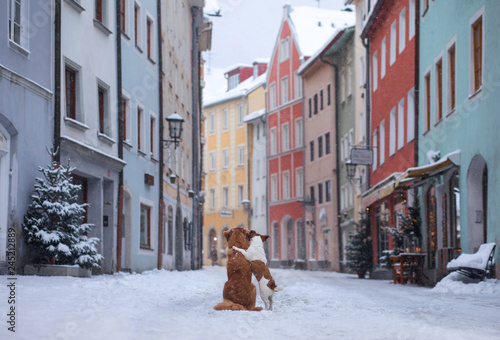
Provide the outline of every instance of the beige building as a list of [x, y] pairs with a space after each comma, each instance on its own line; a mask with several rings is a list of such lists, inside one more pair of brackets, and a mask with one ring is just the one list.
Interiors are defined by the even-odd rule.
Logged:
[[[249, 152], [247, 136], [247, 125], [244, 121], [250, 110], [262, 103], [264, 99], [254, 99], [265, 94], [259, 88], [265, 83], [265, 75], [259, 75], [266, 70], [266, 64], [254, 63], [255, 68], [251, 65], [236, 66], [225, 73], [228, 80], [228, 91], [206, 101], [203, 109], [204, 121], [204, 135], [206, 142], [203, 153], [204, 157], [204, 170], [206, 174], [204, 182], [205, 195], [204, 214], [204, 258], [205, 264], [211, 264], [211, 254], [216, 253], [219, 264], [226, 264], [227, 245], [223, 236], [223, 232], [234, 227], [248, 227], [251, 216], [249, 211], [243, 206], [242, 201], [249, 200], [249, 178], [248, 164]], [[249, 98], [256, 101], [250, 104]]]

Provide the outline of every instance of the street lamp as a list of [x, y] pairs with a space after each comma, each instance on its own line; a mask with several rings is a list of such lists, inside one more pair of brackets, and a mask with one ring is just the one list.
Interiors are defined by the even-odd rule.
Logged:
[[166, 140], [162, 140], [164, 141], [166, 147], [169, 147], [173, 142], [174, 146], [174, 149], [176, 149], [180, 142], [182, 136], [184, 119], [178, 114], [177, 113], [173, 113], [173, 114], [166, 118], [166, 120], [168, 123], [169, 135], [170, 139]]
[[247, 221], [248, 229], [251, 230], [251, 226], [250, 221], [252, 213], [251, 204], [251, 202], [247, 199], [245, 199], [241, 201], [241, 205], [242, 204], [245, 211], [247, 211]]
[[352, 180], [354, 177], [356, 172], [356, 168], [357, 164], [352, 163], [351, 160], [347, 160], [345, 164], [347, 172], [347, 176], [349, 180]]

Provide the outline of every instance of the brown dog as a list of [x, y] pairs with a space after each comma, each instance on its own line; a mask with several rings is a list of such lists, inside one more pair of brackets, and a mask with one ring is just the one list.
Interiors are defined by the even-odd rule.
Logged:
[[262, 307], [255, 307], [256, 297], [256, 289], [255, 285], [251, 283], [252, 271], [250, 263], [241, 253], [234, 250], [233, 245], [242, 249], [247, 249], [250, 244], [250, 231], [244, 228], [239, 227], [223, 232], [228, 244], [228, 255], [227, 271], [228, 281], [225, 283], [223, 291], [223, 301], [214, 307], [215, 310], [237, 310], [260, 311]]

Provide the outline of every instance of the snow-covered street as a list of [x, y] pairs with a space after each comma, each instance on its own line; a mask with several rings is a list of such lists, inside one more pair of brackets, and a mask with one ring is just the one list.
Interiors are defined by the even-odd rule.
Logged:
[[[7, 276], [0, 276], [2, 298], [0, 303], [2, 319], [0, 339], [393, 339], [500, 339], [500, 281], [494, 280], [468, 285], [452, 281], [432, 289], [410, 285], [395, 285], [390, 281], [361, 280], [353, 275], [325, 272], [315, 272], [278, 269], [271, 270], [276, 282], [286, 288], [274, 296], [274, 311], [247, 312], [216, 311], [211, 308], [222, 300], [222, 290], [226, 277], [225, 267], [204, 267], [204, 270], [183, 272], [155, 271], [138, 274], [118, 274], [83, 278], [19, 276], [16, 283], [16, 333], [8, 332]], [[264, 306], [258, 296], [257, 305]]]

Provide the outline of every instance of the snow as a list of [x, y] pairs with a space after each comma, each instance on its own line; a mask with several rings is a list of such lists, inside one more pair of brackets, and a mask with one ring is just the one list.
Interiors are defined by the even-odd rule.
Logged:
[[[88, 278], [19, 276], [16, 282], [16, 335], [9, 332], [5, 320], [9, 306], [6, 298], [0, 300], [0, 311], [3, 316], [0, 339], [219, 339], [500, 339], [500, 327], [498, 312], [500, 307], [499, 280], [490, 280], [476, 284], [466, 284], [454, 281], [444, 283], [433, 289], [409, 285], [395, 285], [390, 281], [359, 279], [354, 275], [328, 272], [299, 271], [284, 269], [271, 269], [274, 278], [285, 290], [274, 294], [274, 311], [250, 312], [216, 311], [212, 309], [222, 298], [222, 288], [227, 279], [226, 268], [214, 266], [197, 271], [182, 272], [158, 270], [137, 274], [122, 274], [95, 276]], [[4, 276], [2, 286], [3, 293], [9, 281]], [[262, 301], [257, 297], [257, 305], [262, 306]]]
[[334, 34], [337, 29], [342, 29], [355, 24], [355, 12], [342, 11], [336, 10], [327, 10], [318, 8], [303, 6], [291, 6], [290, 16], [296, 35], [301, 54], [304, 56], [311, 56]]
[[251, 113], [244, 117], [244, 122], [248, 122], [258, 118], [262, 116], [266, 113], [266, 111], [265, 109], [261, 109]]
[[265, 72], [259, 76], [255, 78], [251, 77], [242, 82], [234, 88], [226, 92], [213, 95], [212, 97], [208, 97], [205, 99], [203, 104], [205, 108], [219, 103], [240, 97], [244, 96], [259, 86], [263, 85], [266, 80], [267, 72]]
[[447, 265], [447, 269], [460, 268], [460, 267], [473, 268], [478, 269], [485, 270], [491, 252], [495, 246], [495, 243], [487, 243], [481, 245], [476, 253], [472, 254], [462, 254], [457, 258], [450, 261]]

